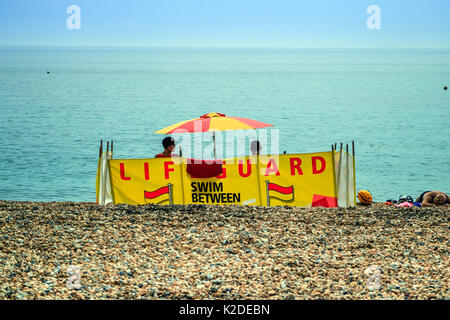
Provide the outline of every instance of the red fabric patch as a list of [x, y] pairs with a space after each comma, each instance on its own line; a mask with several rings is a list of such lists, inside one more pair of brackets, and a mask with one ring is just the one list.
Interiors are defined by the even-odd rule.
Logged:
[[337, 198], [333, 197], [324, 196], [320, 195], [315, 195], [313, 196], [312, 207], [337, 207]]
[[172, 157], [172, 154], [167, 154], [162, 153], [158, 154], [154, 157], [157, 158], [161, 158]]
[[188, 159], [188, 162], [186, 170], [191, 176], [193, 178], [211, 178], [221, 174], [222, 172], [222, 161], [220, 160], [213, 162], [213, 164], [211, 160], [200, 160]]

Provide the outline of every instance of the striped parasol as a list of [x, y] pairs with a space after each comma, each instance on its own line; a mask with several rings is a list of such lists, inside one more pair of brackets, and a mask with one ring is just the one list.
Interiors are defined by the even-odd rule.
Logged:
[[228, 117], [224, 114], [218, 113], [208, 113], [197, 118], [190, 120], [182, 121], [157, 131], [154, 133], [161, 134], [192, 133], [203, 132], [213, 132], [214, 152], [214, 156], [216, 157], [215, 135], [214, 132], [217, 131], [238, 130], [257, 129], [274, 126], [273, 125], [250, 119], [239, 117]]
[[257, 129], [267, 127], [273, 126], [273, 125], [250, 119], [239, 117], [227, 117], [226, 115], [219, 113], [208, 113], [198, 118], [179, 122], [157, 131], [155, 133], [161, 134], [184, 133], [207, 132], [235, 130]]

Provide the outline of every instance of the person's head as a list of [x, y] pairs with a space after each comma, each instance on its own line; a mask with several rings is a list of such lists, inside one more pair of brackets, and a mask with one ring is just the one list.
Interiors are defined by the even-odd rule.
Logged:
[[251, 150], [253, 155], [258, 154], [260, 153], [261, 149], [262, 149], [259, 141], [257, 140], [255, 140], [251, 142], [250, 148]]
[[442, 205], [446, 203], [446, 197], [442, 194], [437, 195], [434, 199], [434, 204], [438, 205]]
[[167, 152], [172, 152], [175, 147], [175, 142], [173, 138], [171, 137], [167, 137], [162, 140], [162, 144], [165, 150], [169, 151]]

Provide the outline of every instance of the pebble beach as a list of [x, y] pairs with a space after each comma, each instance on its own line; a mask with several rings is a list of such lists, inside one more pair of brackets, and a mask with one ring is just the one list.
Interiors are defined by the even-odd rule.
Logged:
[[[450, 299], [449, 278], [449, 220], [450, 206], [429, 208], [397, 208], [379, 203], [353, 208], [316, 208], [225, 206], [166, 206], [148, 205], [140, 206], [120, 205], [100, 206], [94, 203], [0, 201], [0, 299], [264, 299], [277, 300], [330, 299]], [[80, 270], [79, 283], [74, 287], [70, 285], [73, 274], [69, 269], [74, 266]]]

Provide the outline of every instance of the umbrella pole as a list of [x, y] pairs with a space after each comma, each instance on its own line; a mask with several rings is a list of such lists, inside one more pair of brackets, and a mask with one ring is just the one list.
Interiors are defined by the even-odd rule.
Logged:
[[216, 144], [215, 135], [215, 131], [213, 131], [213, 138], [214, 152], [214, 159], [216, 159]]

